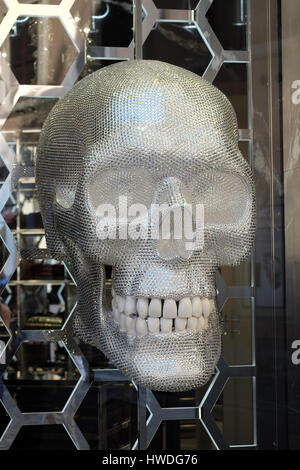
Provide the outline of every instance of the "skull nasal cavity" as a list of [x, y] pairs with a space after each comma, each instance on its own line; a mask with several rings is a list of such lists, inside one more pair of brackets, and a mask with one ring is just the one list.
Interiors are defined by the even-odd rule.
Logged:
[[182, 206], [187, 202], [185, 198], [185, 191], [184, 186], [181, 180], [175, 177], [169, 177], [164, 179], [159, 188], [158, 195], [158, 203], [161, 204], [166, 203], [171, 206], [175, 205]]
[[189, 259], [193, 253], [192, 250], [187, 250], [187, 241], [185, 238], [185, 233], [184, 222], [185, 224], [184, 208], [189, 201], [187, 199], [183, 183], [180, 179], [173, 177], [169, 177], [164, 180], [160, 187], [157, 200], [160, 206], [160, 216], [159, 237], [157, 241], [157, 250], [160, 258], [168, 260], [178, 258]]

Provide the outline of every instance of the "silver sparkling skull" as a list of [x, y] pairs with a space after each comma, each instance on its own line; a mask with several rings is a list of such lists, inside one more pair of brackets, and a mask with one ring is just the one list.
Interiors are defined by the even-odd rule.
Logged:
[[[66, 261], [70, 267], [78, 288], [78, 304], [74, 317], [74, 331], [84, 341], [99, 348], [117, 367], [138, 384], [154, 390], [181, 391], [196, 388], [206, 383], [213, 373], [221, 351], [221, 323], [216, 304], [215, 272], [221, 265], [238, 265], [250, 254], [255, 228], [254, 186], [251, 170], [238, 149], [238, 131], [235, 113], [228, 99], [215, 87], [195, 74], [175, 66], [157, 61], [141, 60], [119, 63], [103, 68], [80, 81], [56, 104], [46, 121], [41, 134], [36, 171], [39, 200], [45, 228], [48, 250], [53, 258]], [[128, 207], [164, 205], [166, 212], [198, 205], [204, 207], [203, 243], [187, 250], [186, 240], [171, 235], [165, 239], [158, 228], [158, 237], [109, 237], [126, 224], [118, 212], [113, 215], [100, 213], [99, 207], [119, 207], [120, 200], [125, 201]], [[112, 265], [113, 281], [111, 306], [105, 290], [105, 265]]]

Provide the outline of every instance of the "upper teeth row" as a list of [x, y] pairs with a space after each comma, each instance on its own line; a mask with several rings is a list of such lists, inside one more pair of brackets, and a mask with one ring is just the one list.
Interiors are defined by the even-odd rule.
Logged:
[[192, 298], [186, 297], [177, 302], [173, 299], [167, 299], [163, 300], [156, 298], [149, 299], [144, 297], [122, 296], [113, 294], [112, 305], [114, 320], [119, 324], [122, 331], [126, 331], [129, 336], [143, 336], [148, 333], [171, 333], [173, 330], [178, 331], [184, 331], [188, 330], [197, 331], [201, 331], [207, 329], [208, 325], [208, 317], [215, 307], [214, 300], [206, 298], [202, 299], [198, 296]]

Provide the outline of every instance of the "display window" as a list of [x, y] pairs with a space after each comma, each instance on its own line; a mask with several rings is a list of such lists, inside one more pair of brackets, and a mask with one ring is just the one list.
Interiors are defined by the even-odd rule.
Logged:
[[0, 450], [147, 450], [155, 455], [163, 451], [174, 453], [213, 450], [300, 450], [299, 388], [300, 382], [300, 355], [298, 201], [299, 181], [300, 63], [298, 58], [300, 3], [296, 0], [0, 0], [0, 290]]

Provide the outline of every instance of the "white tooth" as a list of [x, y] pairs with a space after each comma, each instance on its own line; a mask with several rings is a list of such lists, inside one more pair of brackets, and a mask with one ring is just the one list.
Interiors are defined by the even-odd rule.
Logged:
[[192, 317], [188, 319], [187, 324], [187, 328], [188, 330], [197, 331], [197, 319], [196, 317]]
[[122, 314], [121, 313], [120, 320], [120, 330], [122, 331], [126, 331], [126, 315]]
[[210, 312], [212, 313], [215, 309], [215, 301], [216, 300], [212, 299], [210, 301]]
[[171, 333], [172, 331], [172, 323], [173, 323], [172, 319], [165, 318], [161, 318], [160, 321], [161, 332], [164, 333]]
[[188, 318], [192, 316], [192, 304], [190, 298], [187, 297], [182, 299], [179, 302], [178, 312], [178, 316], [182, 318]]
[[125, 314], [128, 315], [136, 313], [136, 301], [135, 297], [131, 296], [126, 296], [125, 307]]
[[210, 304], [210, 300], [206, 298], [207, 299], [203, 299], [202, 302], [203, 315], [206, 319], [210, 314], [211, 308]]
[[192, 312], [193, 316], [198, 318], [199, 317], [202, 315], [202, 305], [200, 297], [197, 296], [192, 299]]
[[176, 318], [175, 321], [175, 331], [184, 331], [186, 327], [187, 321], [186, 319], [182, 318]]
[[197, 321], [197, 330], [199, 331], [203, 331], [205, 328], [205, 320], [203, 316], [200, 316]]
[[157, 318], [161, 317], [161, 312], [162, 308], [161, 301], [160, 299], [153, 299], [150, 301], [149, 308], [149, 316], [152, 317]]
[[126, 328], [128, 336], [132, 336], [132, 337], [136, 336], [136, 330], [135, 326], [136, 320], [133, 318], [129, 316], [126, 316]]
[[142, 297], [137, 299], [137, 309], [138, 315], [142, 318], [147, 318], [148, 312], [148, 299]]
[[163, 312], [163, 317], [167, 318], [168, 319], [172, 319], [177, 317], [177, 306], [175, 300], [171, 299], [167, 299], [164, 301]]
[[113, 312], [113, 317], [116, 323], [119, 323], [120, 321], [120, 316], [121, 316], [120, 312], [116, 309], [114, 309]]
[[118, 309], [120, 313], [124, 312], [125, 305], [126, 299], [124, 296], [117, 296], [117, 299]]
[[143, 319], [138, 317], [136, 320], [136, 330], [137, 336], [141, 337], [147, 334], [148, 333], [148, 329], [146, 320]]
[[209, 319], [208, 318], [204, 318], [204, 329], [207, 330], [209, 325]]
[[159, 318], [154, 318], [149, 317], [147, 321], [148, 327], [150, 333], [159, 333]]

